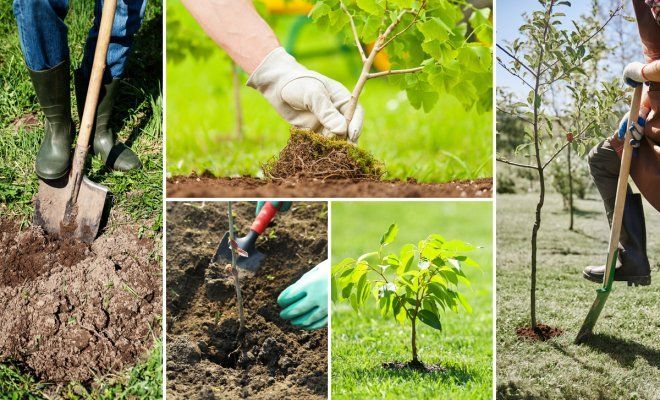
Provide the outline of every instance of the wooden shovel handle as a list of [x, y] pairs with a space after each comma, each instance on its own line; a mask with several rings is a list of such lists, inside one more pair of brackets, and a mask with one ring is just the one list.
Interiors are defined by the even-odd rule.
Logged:
[[106, 65], [106, 60], [117, 3], [117, 0], [105, 0], [103, 6], [99, 31], [94, 55], [93, 64], [85, 101], [83, 114], [81, 120], [81, 124], [73, 159], [71, 177], [73, 185], [71, 196], [72, 203], [76, 202], [83, 176], [83, 170], [85, 162], [89, 149], [89, 143], [99, 97], [101, 86]]
[[630, 143], [632, 136], [630, 130], [633, 123], [637, 121], [639, 113], [643, 88], [643, 84], [635, 88], [631, 102], [627, 128], [625, 136], [618, 180], [617, 187], [609, 244], [609, 249], [604, 278], [604, 286], [608, 287], [610, 283], [611, 270], [616, 264], [613, 262], [619, 242], [623, 215], [626, 197], [627, 188], [633, 149]]

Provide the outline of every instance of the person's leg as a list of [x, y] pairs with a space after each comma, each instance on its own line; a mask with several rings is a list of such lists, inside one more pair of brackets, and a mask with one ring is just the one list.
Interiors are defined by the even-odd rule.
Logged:
[[[628, 186], [620, 236], [619, 257], [615, 274], [615, 280], [627, 281], [631, 284], [639, 284], [646, 285], [650, 284], [650, 267], [646, 253], [646, 237], [644, 216], [640, 194], [633, 194], [630, 186]], [[608, 220], [611, 226], [615, 201], [620, 165], [620, 160], [615, 151], [611, 146], [609, 140], [604, 140], [591, 150], [588, 157], [590, 174], [603, 200]], [[584, 278], [597, 282], [601, 282], [605, 271], [605, 265], [589, 266], [583, 271]]]
[[35, 169], [37, 175], [43, 179], [56, 179], [65, 175], [70, 165], [71, 146], [74, 128], [71, 118], [70, 94], [69, 50], [67, 42], [67, 28], [63, 20], [68, 10], [68, 0], [14, 0], [13, 8], [17, 23], [21, 47], [39, 103], [45, 115], [44, 138], [36, 158]]
[[[103, 84], [100, 95], [96, 115], [96, 121], [93, 134], [93, 149], [95, 154], [99, 154], [106, 165], [116, 170], [125, 171], [141, 167], [141, 163], [133, 151], [122, 143], [116, 141], [110, 125], [113, 107], [119, 92], [120, 80], [124, 73], [126, 61], [135, 35], [141, 24], [145, 12], [146, 0], [119, 0], [113, 23], [111, 40], [109, 45]], [[85, 96], [93, 62], [93, 58], [99, 30], [103, 4], [103, 0], [97, 0], [95, 6], [95, 15], [94, 24], [89, 33], [80, 70], [76, 70], [76, 90], [79, 114], [82, 115]]]

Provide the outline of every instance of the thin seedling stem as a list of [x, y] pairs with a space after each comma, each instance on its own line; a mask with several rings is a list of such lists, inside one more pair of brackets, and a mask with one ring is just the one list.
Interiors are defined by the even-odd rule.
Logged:
[[232, 271], [236, 293], [239, 318], [239, 334], [243, 333], [245, 329], [245, 321], [243, 307], [243, 301], [236, 260], [237, 262], [237, 252], [233, 245], [235, 243], [235, 236], [232, 209], [232, 203], [231, 200], [228, 204], [229, 234], [231, 242], [230, 246], [232, 254]]

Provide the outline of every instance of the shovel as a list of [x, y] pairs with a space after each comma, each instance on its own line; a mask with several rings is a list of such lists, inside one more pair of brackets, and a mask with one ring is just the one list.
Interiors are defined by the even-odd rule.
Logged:
[[585, 320], [574, 342], [579, 343], [593, 333], [593, 329], [598, 319], [612, 288], [618, 252], [618, 246], [626, 197], [627, 186], [633, 149], [630, 143], [632, 136], [630, 132], [633, 121], [636, 121], [639, 113], [643, 84], [635, 88], [630, 108], [630, 112], [628, 120], [628, 127], [624, 141], [624, 145], [621, 159], [620, 170], [617, 185], [616, 197], [609, 242], [609, 249], [603, 281], [603, 286], [597, 290], [597, 296], [587, 315]]
[[89, 149], [89, 143], [105, 67], [106, 58], [117, 2], [116, 0], [105, 0], [103, 6], [101, 22], [94, 56], [93, 65], [81, 122], [81, 126], [76, 145], [70, 174], [57, 180], [40, 180], [39, 187], [35, 202], [35, 212], [34, 223], [42, 227], [46, 232], [62, 237], [71, 237], [79, 239], [87, 243], [93, 242], [98, 233], [108, 188], [89, 180], [84, 174], [83, 170]]
[[[266, 256], [256, 249], [256, 240], [263, 232], [278, 211], [270, 202], [266, 202], [255, 219], [251, 226], [250, 231], [246, 236], [236, 239], [235, 242], [237, 246], [237, 252], [239, 256], [236, 262], [237, 267], [249, 271], [253, 273], [257, 271], [261, 263]], [[232, 262], [232, 250], [231, 245], [230, 232], [226, 232], [217, 248], [212, 261], [220, 265], [228, 264]]]

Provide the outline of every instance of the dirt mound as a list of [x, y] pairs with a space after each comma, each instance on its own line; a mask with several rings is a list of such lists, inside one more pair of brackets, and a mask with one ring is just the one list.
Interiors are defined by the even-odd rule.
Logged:
[[340, 197], [357, 198], [369, 197], [380, 198], [418, 198], [423, 197], [430, 198], [490, 198], [492, 194], [492, 178], [434, 184], [418, 183], [413, 180], [405, 181], [355, 181], [346, 179], [340, 180], [293, 179], [278, 181], [260, 179], [251, 177], [229, 178], [218, 178], [206, 176], [192, 176], [185, 177], [175, 177], [167, 179], [167, 195], [171, 198], [200, 198], [204, 197], [233, 198], [252, 198], [259, 197], [270, 198], [277, 197], [294, 198], [298, 197], [315, 198], [336, 198]]
[[445, 368], [443, 368], [441, 364], [428, 364], [421, 362], [416, 362], [411, 361], [407, 362], [387, 362], [382, 364], [383, 369], [398, 370], [404, 370], [406, 369], [430, 373], [441, 372], [445, 372]]
[[[280, 317], [276, 299], [280, 292], [327, 256], [327, 213], [322, 203], [294, 203], [292, 211], [278, 215], [256, 245], [266, 256], [257, 274], [241, 273], [241, 279], [247, 323], [246, 331], [239, 335], [233, 282], [228, 271], [209, 262], [221, 237], [227, 228], [226, 203], [207, 203], [203, 205], [172, 203], [167, 208], [168, 228], [167, 282], [168, 290], [168, 396], [178, 400], [193, 396], [200, 399], [232, 399], [239, 398], [262, 399], [287, 398], [323, 399], [327, 397], [327, 330], [306, 331], [295, 328]], [[254, 203], [237, 203], [234, 207], [236, 214], [235, 222], [240, 235], [247, 230], [254, 217]]]
[[13, 222], [1, 221], [0, 226], [0, 244], [5, 250], [0, 259], [0, 361], [11, 359], [24, 364], [40, 379], [54, 382], [89, 381], [97, 374], [102, 374], [131, 365], [149, 348], [160, 331], [158, 321], [161, 308], [161, 271], [159, 262], [154, 257], [155, 248], [152, 241], [139, 239], [127, 229], [98, 238], [90, 247], [76, 241], [57, 241], [46, 237], [41, 229], [33, 227], [21, 232]]
[[545, 341], [550, 339], [554, 337], [560, 336], [563, 332], [560, 328], [554, 327], [549, 326], [544, 324], [537, 324], [536, 329], [530, 326], [522, 327], [516, 329], [516, 334], [519, 339], [523, 339], [537, 341]]
[[291, 127], [291, 134], [288, 142], [284, 149], [278, 155], [262, 166], [266, 176], [272, 179], [306, 178], [323, 180], [338, 179], [365, 180], [380, 180], [384, 172], [383, 165], [370, 154], [364, 150], [350, 144], [344, 140], [336, 140], [328, 139], [311, 131]]

